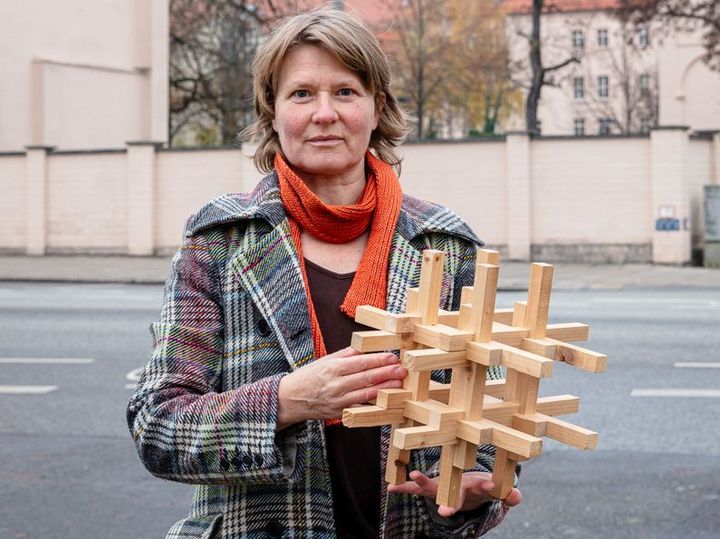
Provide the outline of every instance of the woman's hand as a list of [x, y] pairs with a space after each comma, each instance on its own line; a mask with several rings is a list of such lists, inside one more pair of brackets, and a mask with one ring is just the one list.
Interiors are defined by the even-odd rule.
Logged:
[[[458, 511], [466, 511], [474, 509], [485, 503], [496, 500], [488, 494], [495, 486], [491, 478], [491, 474], [483, 472], [465, 472], [462, 477], [459, 501], [460, 505], [458, 509], [446, 506], [439, 506], [438, 514], [443, 517], [450, 517]], [[388, 492], [411, 494], [435, 499], [437, 492], [438, 478], [430, 478], [418, 471], [413, 471], [409, 474], [411, 480], [399, 485], [388, 485]], [[507, 498], [501, 501], [510, 508], [517, 505], [521, 502], [522, 497], [519, 489], [513, 488]]]
[[407, 370], [400, 365], [397, 356], [391, 353], [381, 353], [361, 354], [350, 347], [323, 357], [283, 377], [280, 383], [278, 393], [278, 431], [296, 422], [312, 419], [332, 419], [341, 417], [343, 408], [365, 403], [376, 398], [379, 389], [401, 387], [403, 378], [407, 375]]

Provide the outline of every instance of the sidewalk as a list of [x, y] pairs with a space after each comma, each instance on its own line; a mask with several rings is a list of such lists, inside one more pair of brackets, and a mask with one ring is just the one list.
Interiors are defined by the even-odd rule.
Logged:
[[[159, 257], [54, 255], [50, 256], [0, 256], [0, 281], [18, 281], [163, 284], [170, 270], [170, 257]], [[646, 264], [606, 265], [563, 264], [555, 264], [553, 289], [617, 289], [631, 287], [704, 287], [720, 288], [720, 270], [694, 267], [667, 266]], [[506, 262], [501, 264], [499, 283], [501, 289], [526, 289], [529, 272], [529, 264], [524, 262]]]

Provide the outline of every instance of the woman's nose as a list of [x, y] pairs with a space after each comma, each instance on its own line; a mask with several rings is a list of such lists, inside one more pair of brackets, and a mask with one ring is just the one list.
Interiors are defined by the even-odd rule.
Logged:
[[313, 116], [313, 122], [318, 123], [331, 123], [337, 120], [338, 118], [337, 112], [330, 96], [323, 93], [319, 93], [317, 101], [317, 107]]

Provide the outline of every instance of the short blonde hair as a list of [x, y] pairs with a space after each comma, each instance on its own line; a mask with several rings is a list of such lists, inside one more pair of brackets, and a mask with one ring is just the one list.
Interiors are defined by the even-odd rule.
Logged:
[[379, 113], [378, 127], [371, 134], [369, 146], [384, 161], [396, 167], [398, 171], [401, 160], [393, 150], [409, 132], [407, 117], [390, 91], [391, 77], [389, 63], [376, 38], [363, 23], [343, 11], [325, 8], [293, 16], [282, 21], [260, 47], [252, 64], [254, 101], [256, 121], [240, 134], [240, 138], [256, 140], [259, 144], [254, 159], [256, 167], [262, 172], [271, 172], [275, 154], [281, 150], [278, 134], [273, 130], [274, 107], [280, 69], [285, 58], [291, 48], [300, 44], [311, 44], [321, 47], [358, 76], [365, 87], [374, 97]]

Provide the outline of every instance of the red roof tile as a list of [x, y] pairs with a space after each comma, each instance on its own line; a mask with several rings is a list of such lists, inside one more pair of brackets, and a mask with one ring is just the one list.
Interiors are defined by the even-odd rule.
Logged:
[[[543, 7], [543, 13], [556, 12], [598, 11], [618, 8], [620, 4], [620, 0], [546, 0]], [[526, 14], [531, 12], [533, 3], [532, 0], [504, 0], [503, 3], [508, 14]]]

